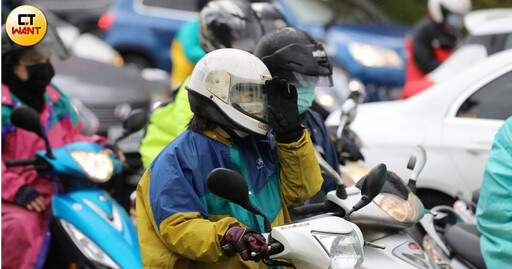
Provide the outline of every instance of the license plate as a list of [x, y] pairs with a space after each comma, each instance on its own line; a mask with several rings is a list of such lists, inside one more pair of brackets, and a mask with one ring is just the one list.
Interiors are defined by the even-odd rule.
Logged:
[[[124, 139], [119, 142], [118, 145], [119, 149], [125, 153], [134, 153], [138, 152], [140, 145], [142, 139], [144, 135], [144, 130], [141, 130], [137, 132], [130, 135]], [[113, 142], [122, 135], [123, 130], [122, 126], [112, 126], [108, 128], [108, 130], [107, 134], [109, 141]]]

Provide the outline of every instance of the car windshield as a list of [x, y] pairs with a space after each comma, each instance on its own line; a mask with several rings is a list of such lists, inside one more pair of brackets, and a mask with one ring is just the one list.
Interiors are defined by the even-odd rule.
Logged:
[[327, 24], [332, 22], [343, 23], [382, 23], [390, 21], [387, 16], [366, 0], [283, 0], [301, 23], [308, 24]]
[[426, 76], [435, 83], [439, 83], [443, 81], [447, 80], [459, 72], [466, 67], [471, 66], [486, 59], [487, 57], [487, 52], [485, 46], [477, 44], [469, 44], [461, 47], [457, 50], [444, 62], [437, 68]]

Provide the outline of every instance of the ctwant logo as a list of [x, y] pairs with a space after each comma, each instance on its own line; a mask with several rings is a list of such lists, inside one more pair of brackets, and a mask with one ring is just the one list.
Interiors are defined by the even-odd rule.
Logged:
[[11, 11], [6, 21], [6, 31], [11, 40], [17, 44], [23, 46], [31, 46], [36, 44], [42, 40], [46, 33], [47, 23], [45, 16], [38, 8], [28, 5], [22, 5]]

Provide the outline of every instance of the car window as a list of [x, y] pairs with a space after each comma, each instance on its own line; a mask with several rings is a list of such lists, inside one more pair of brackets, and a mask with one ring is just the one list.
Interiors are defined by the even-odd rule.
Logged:
[[196, 6], [196, 1], [186, 0], [143, 0], [142, 3], [145, 6], [164, 8], [181, 10], [190, 11], [196, 11], [197, 7]]
[[457, 117], [491, 119], [504, 120], [512, 115], [512, 107], [511, 103], [512, 97], [512, 72], [509, 72], [494, 80], [481, 88], [472, 95], [462, 104], [457, 113]]
[[504, 50], [509, 49], [511, 49], [512, 47], [512, 34], [508, 34], [506, 37], [504, 46]]
[[359, 5], [357, 1], [339, 0], [282, 0], [291, 10], [299, 22], [307, 24], [326, 24], [332, 21], [346, 23], [357, 22], [355, 23], [366, 22], [384, 22], [385, 20], [382, 15], [374, 7], [370, 8], [360, 3]]

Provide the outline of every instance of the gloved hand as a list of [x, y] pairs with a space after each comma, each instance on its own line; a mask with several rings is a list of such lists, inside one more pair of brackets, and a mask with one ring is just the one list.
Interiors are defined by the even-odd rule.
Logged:
[[289, 85], [284, 79], [280, 79], [276, 76], [271, 80], [267, 80], [265, 83], [267, 88], [268, 108], [268, 122], [274, 131], [278, 141], [284, 143], [290, 143], [298, 141], [302, 136], [304, 128], [301, 126], [301, 122], [298, 111], [297, 100], [297, 91], [295, 86], [291, 84]]
[[35, 211], [40, 212], [44, 211], [46, 208], [43, 197], [41, 195], [37, 190], [30, 186], [26, 185], [26, 186], [21, 187], [18, 191], [15, 198], [15, 203], [22, 206], [26, 207], [27, 209]]
[[[229, 256], [239, 253], [242, 259], [247, 261], [248, 260], [259, 261], [262, 256], [266, 256], [268, 252], [268, 246], [265, 239], [262, 235], [250, 230], [244, 228], [239, 226], [233, 226], [228, 229], [221, 241], [221, 245], [223, 253]], [[256, 253], [257, 254], [253, 257], [252, 253]]]

